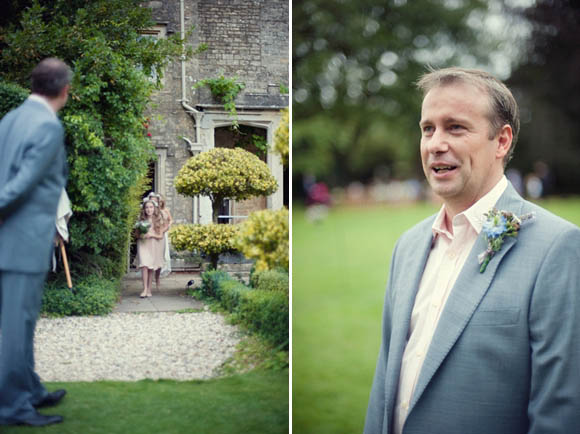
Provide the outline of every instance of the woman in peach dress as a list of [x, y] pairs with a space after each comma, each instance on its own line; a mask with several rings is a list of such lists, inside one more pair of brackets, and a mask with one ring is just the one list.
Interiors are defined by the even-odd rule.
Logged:
[[152, 296], [151, 290], [152, 282], [155, 272], [163, 266], [164, 260], [164, 227], [159, 208], [156, 202], [152, 200], [146, 200], [143, 204], [139, 219], [150, 224], [148, 231], [144, 234], [140, 234], [137, 243], [137, 267], [142, 271], [143, 291], [140, 295], [141, 298], [150, 297]]
[[159, 207], [160, 217], [161, 217], [164, 229], [164, 262], [163, 266], [155, 271], [155, 277], [156, 289], [159, 290], [161, 276], [165, 277], [171, 273], [171, 263], [170, 250], [168, 236], [168, 231], [171, 226], [173, 221], [169, 208], [166, 207], [166, 203], [164, 197], [160, 194], [151, 192], [147, 198], [156, 201]]

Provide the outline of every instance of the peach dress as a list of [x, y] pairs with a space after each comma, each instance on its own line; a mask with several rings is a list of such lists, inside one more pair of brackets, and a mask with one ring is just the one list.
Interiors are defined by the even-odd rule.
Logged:
[[[165, 248], [164, 243], [165, 243], [163, 238], [159, 239], [153, 238], [144, 238], [140, 237], [137, 242], [137, 256], [136, 260], [138, 268], [145, 267], [149, 269], [157, 270], [163, 266], [164, 262], [164, 252]], [[152, 225], [147, 234], [150, 235], [155, 235], [159, 236], [160, 234], [155, 232]]]

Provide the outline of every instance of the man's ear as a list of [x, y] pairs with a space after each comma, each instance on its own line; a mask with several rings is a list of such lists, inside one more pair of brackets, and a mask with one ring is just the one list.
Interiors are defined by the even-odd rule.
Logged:
[[67, 84], [61, 91], [59, 96], [64, 98], [65, 95], [69, 96], [68, 95], [70, 88], [70, 84]]
[[510, 125], [506, 124], [500, 130], [498, 134], [497, 141], [496, 158], [503, 159], [508, 153], [511, 147], [513, 138], [513, 133], [512, 129]]

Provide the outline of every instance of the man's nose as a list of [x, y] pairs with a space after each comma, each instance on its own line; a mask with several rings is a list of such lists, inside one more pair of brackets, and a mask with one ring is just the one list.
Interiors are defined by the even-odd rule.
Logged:
[[437, 129], [425, 142], [427, 150], [430, 153], [435, 154], [447, 152], [449, 148], [449, 144], [447, 135], [441, 129]]

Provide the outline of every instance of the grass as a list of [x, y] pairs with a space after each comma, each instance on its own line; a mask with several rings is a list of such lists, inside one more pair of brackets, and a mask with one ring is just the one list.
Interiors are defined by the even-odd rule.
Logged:
[[[65, 417], [64, 423], [43, 428], [41, 433], [76, 434], [159, 434], [182, 434], [197, 433], [201, 434], [288, 433], [288, 369], [281, 371], [257, 370], [249, 373], [213, 380], [180, 382], [168, 380], [129, 382], [59, 383], [48, 383], [49, 391], [64, 387], [69, 392], [62, 404], [55, 408], [42, 410], [46, 414], [59, 414]], [[22, 433], [40, 429], [27, 427], [2, 427], [2, 434]]]
[[[368, 399], [378, 351], [383, 300], [391, 253], [397, 239], [404, 231], [436, 211], [439, 207], [425, 204], [407, 206], [333, 209], [326, 220], [318, 224], [306, 222], [303, 210], [294, 207], [292, 229], [293, 293], [293, 415], [293, 431], [302, 434], [345, 434], [362, 432]], [[540, 202], [542, 206], [580, 226], [580, 197], [567, 200], [556, 199]]]

